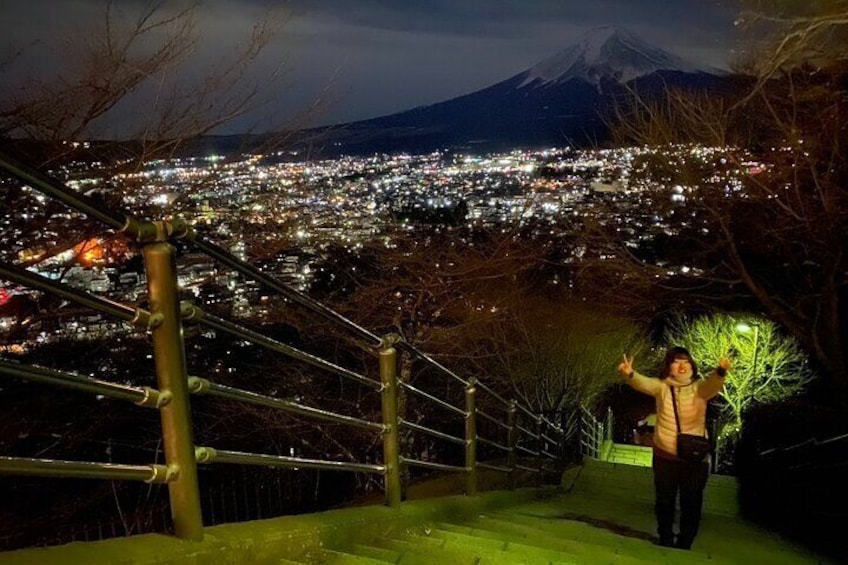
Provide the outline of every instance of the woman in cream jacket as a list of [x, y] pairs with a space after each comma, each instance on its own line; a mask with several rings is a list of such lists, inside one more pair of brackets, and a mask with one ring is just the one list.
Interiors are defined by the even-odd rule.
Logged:
[[[625, 354], [617, 369], [630, 387], [655, 398], [657, 419], [653, 442], [653, 466], [655, 491], [655, 507], [660, 545], [689, 549], [697, 533], [700, 521], [704, 490], [709, 472], [709, 461], [685, 461], [677, 457], [677, 428], [672, 400], [672, 386], [676, 397], [681, 433], [706, 436], [706, 411], [708, 402], [722, 390], [730, 362], [726, 359], [719, 359], [717, 368], [705, 379], [699, 377], [696, 364], [687, 350], [681, 347], [671, 347], [666, 354], [660, 378], [649, 378], [633, 370], [633, 359]], [[675, 540], [673, 529], [676, 501], [678, 490], [680, 494], [681, 517], [679, 534]]]

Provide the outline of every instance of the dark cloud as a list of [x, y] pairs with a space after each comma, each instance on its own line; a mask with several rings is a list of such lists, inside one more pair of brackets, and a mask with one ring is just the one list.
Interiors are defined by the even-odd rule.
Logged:
[[465, 0], [406, 0], [399, 2], [392, 0], [326, 0], [315, 2], [308, 0], [296, 0], [287, 4], [296, 12], [336, 20], [351, 25], [384, 30], [479, 37], [496, 36], [506, 38], [522, 37], [528, 30], [553, 21], [586, 28], [613, 22], [637, 27], [656, 24], [679, 25], [682, 31], [694, 25], [708, 28], [722, 26], [733, 20], [735, 10], [726, 4], [701, 0]]
[[[299, 114], [306, 106], [320, 109], [311, 119], [320, 124], [367, 118], [453, 97], [503, 80], [567, 46], [593, 26], [615, 24], [631, 28], [652, 43], [686, 57], [725, 67], [734, 36], [735, 8], [726, 2], [699, 0], [293, 0], [201, 0], [197, 68], [215, 61], [249, 33], [252, 23], [272, 8], [287, 14], [288, 19], [257, 73], [269, 73], [284, 59], [285, 80], [265, 108], [276, 117]], [[103, 10], [104, 0], [40, 0], [36, 2], [0, 0], [0, 46], [10, 52], [18, 45], [28, 45], [35, 62], [27, 72], [54, 73], [63, 66], [61, 38], [74, 37]], [[117, 3], [127, 13], [146, 0], [123, 0]], [[256, 124], [271, 121], [258, 112], [249, 118]]]

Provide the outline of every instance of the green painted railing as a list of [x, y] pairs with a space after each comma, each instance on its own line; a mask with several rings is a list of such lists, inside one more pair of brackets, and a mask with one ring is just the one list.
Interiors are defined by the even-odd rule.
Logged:
[[[519, 470], [542, 475], [547, 465], [559, 463], [565, 438], [561, 426], [504, 396], [474, 378], [463, 378], [396, 335], [378, 336], [315, 300], [242, 261], [212, 242], [204, 241], [183, 220], [157, 221], [141, 220], [100, 205], [45, 174], [6, 155], [0, 153], [0, 169], [11, 177], [124, 235], [142, 253], [147, 277], [149, 310], [116, 302], [76, 289], [14, 265], [0, 263], [0, 278], [42, 292], [52, 294], [150, 332], [158, 388], [128, 386], [66, 372], [0, 359], [0, 375], [127, 401], [160, 412], [165, 464], [135, 465], [0, 456], [0, 474], [138, 481], [167, 484], [171, 516], [177, 537], [198, 540], [204, 536], [197, 465], [233, 464], [285, 468], [333, 469], [380, 475], [383, 479], [386, 505], [398, 506], [403, 498], [401, 472], [407, 466], [465, 474], [465, 492], [470, 495], [476, 494], [478, 469], [486, 469], [507, 475], [511, 483]], [[179, 303], [174, 242], [178, 240], [330, 322], [364, 343], [379, 363], [379, 381], [303, 351], [232, 321], [202, 311], [195, 303]], [[200, 325], [297, 360], [380, 394], [382, 421], [372, 421], [220, 384], [210, 379], [189, 374], [183, 338], [184, 326]], [[295, 414], [302, 417], [365, 429], [381, 436], [383, 448], [382, 462], [334, 461], [228, 450], [194, 444], [190, 395], [206, 395]], [[451, 382], [459, 383], [465, 395], [462, 407], [398, 380], [398, 350], [403, 349]], [[465, 434], [460, 438], [403, 418], [397, 406], [400, 390], [447, 411], [463, 422]], [[464, 446], [465, 457], [463, 466], [405, 456], [401, 451], [400, 430]], [[487, 462], [477, 460], [481, 444], [501, 453], [503, 457]], [[484, 421], [500, 435], [480, 437], [478, 423]], [[496, 410], [505, 413], [505, 420], [492, 415]]]

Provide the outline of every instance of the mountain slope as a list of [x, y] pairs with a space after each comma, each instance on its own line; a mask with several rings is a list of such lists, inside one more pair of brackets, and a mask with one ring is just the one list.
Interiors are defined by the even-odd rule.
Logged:
[[631, 32], [615, 27], [604, 27], [593, 30], [582, 37], [574, 45], [503, 81], [478, 91], [446, 101], [390, 115], [329, 128], [322, 128], [304, 133], [304, 138], [330, 152], [363, 153], [400, 150], [419, 152], [442, 148], [497, 150], [508, 148], [574, 144], [579, 145], [604, 141], [608, 134], [607, 118], [611, 116], [616, 103], [632, 90], [650, 96], [660, 94], [668, 87], [702, 90], [718, 88], [726, 78], [722, 71], [694, 64], [649, 44]]

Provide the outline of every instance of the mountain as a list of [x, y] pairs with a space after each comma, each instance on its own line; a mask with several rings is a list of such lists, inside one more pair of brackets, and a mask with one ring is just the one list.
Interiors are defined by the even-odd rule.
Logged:
[[673, 71], [692, 74], [722, 74], [721, 71], [708, 67], [696, 65], [656, 47], [650, 45], [634, 33], [618, 26], [604, 26], [593, 30], [579, 38], [576, 44], [544, 60], [522, 74], [525, 78], [521, 86], [547, 84], [561, 84], [575, 79], [594, 84], [609, 80], [625, 83], [639, 77], [662, 71]]
[[573, 45], [530, 68], [490, 87], [456, 98], [390, 115], [328, 128], [320, 128], [301, 133], [300, 142], [324, 154], [406, 151], [421, 152], [441, 148], [496, 150], [517, 147], [538, 147], [556, 145], [582, 145], [604, 141], [609, 134], [605, 119], [611, 115], [616, 103], [633, 90], [647, 97], [660, 95], [668, 86], [699, 90], [720, 88], [725, 80], [725, 72], [712, 68], [697, 65], [649, 44], [635, 34], [623, 28], [607, 26], [592, 30], [584, 35]]

